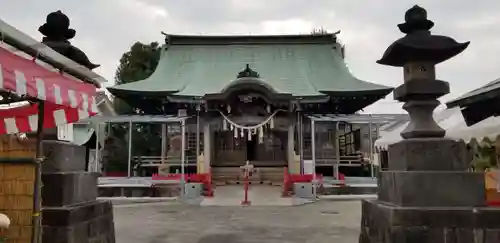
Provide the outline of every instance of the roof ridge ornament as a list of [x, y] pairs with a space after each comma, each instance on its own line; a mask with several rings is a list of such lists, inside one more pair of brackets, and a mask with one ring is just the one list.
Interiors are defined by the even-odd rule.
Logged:
[[434, 22], [428, 19], [427, 15], [427, 11], [423, 8], [417, 5], [416, 5], [411, 8], [405, 13], [405, 23], [399, 24], [398, 25], [398, 29], [399, 27], [400, 31], [406, 34], [410, 34], [419, 31], [430, 31], [430, 29], [434, 26]]
[[246, 64], [246, 65], [245, 69], [238, 73], [237, 78], [260, 78], [260, 77], [259, 73], [250, 68], [249, 64]]
[[39, 27], [38, 31], [48, 38], [55, 39], [62, 41], [66, 41], [75, 37], [76, 33], [74, 29], [69, 28], [70, 24], [69, 18], [60, 10], [58, 10], [47, 15], [46, 19], [46, 23]]
[[43, 36], [42, 43], [49, 47], [60, 54], [87, 68], [91, 70], [96, 68], [100, 66], [99, 64], [95, 64], [91, 62], [86, 54], [78, 48], [72, 45], [69, 40], [76, 36], [76, 30], [70, 28], [70, 18], [61, 11], [59, 10], [48, 14], [46, 18], [46, 23], [40, 26], [38, 30]]
[[171, 38], [170, 34], [166, 33], [162, 31], [161, 34], [163, 34], [165, 37], [165, 45], [167, 45], [167, 46], [171, 44]]

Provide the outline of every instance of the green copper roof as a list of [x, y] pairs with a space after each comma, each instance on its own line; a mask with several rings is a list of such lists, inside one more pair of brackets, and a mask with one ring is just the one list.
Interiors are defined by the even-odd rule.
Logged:
[[198, 37], [191, 37], [181, 36], [182, 41], [176, 42], [175, 35], [170, 43], [163, 51], [161, 59], [155, 72], [147, 79], [131, 83], [119, 85], [109, 88], [112, 93], [118, 96], [135, 93], [139, 94], [188, 96], [201, 97], [207, 94], [219, 93], [237, 79], [238, 73], [244, 70], [247, 64], [252, 70], [257, 72], [261, 79], [278, 93], [289, 94], [300, 97], [315, 96], [320, 96], [333, 92], [378, 92], [382, 95], [389, 93], [392, 88], [360, 80], [356, 78], [350, 73], [343, 60], [339, 45], [333, 40], [331, 35], [313, 36], [306, 36], [246, 37], [218, 37], [201, 37], [202, 41], [194, 41]]

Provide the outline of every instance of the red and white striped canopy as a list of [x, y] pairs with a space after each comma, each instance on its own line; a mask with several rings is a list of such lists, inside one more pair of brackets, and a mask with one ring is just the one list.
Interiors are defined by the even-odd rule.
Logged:
[[[81, 119], [97, 114], [98, 111], [96, 103], [96, 87], [91, 84], [81, 82], [64, 76], [58, 72], [51, 71], [38, 64], [33, 60], [28, 60], [0, 47], [0, 89], [12, 92], [22, 97], [30, 97], [45, 101], [44, 106], [44, 128], [53, 128], [59, 125], [76, 122]], [[0, 134], [8, 134], [34, 132], [37, 128], [38, 118], [38, 104], [29, 104], [24, 106], [2, 109], [0, 109]]]

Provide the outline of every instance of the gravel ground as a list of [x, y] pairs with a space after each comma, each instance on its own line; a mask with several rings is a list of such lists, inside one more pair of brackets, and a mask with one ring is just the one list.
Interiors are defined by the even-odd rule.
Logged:
[[299, 206], [252, 206], [248, 207], [232, 206], [201, 206], [185, 205], [174, 202], [150, 203], [122, 205], [115, 206], [115, 223], [117, 243], [273, 243], [284, 243], [288, 242], [307, 243], [331, 243], [335, 242], [348, 243], [358, 243], [358, 238], [361, 212], [360, 207], [360, 201], [319, 201], [315, 203]]

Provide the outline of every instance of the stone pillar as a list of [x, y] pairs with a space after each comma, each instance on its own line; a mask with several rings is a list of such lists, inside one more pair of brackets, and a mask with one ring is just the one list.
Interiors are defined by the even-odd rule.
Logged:
[[212, 158], [211, 153], [212, 147], [211, 149], [212, 140], [212, 136], [211, 132], [210, 123], [209, 121], [205, 119], [203, 124], [204, 142], [204, 146], [203, 150], [204, 154], [204, 160], [205, 164], [204, 167], [206, 172], [209, 172], [211, 167], [211, 160]]
[[86, 148], [61, 141], [44, 141], [44, 156], [46, 157], [42, 169], [42, 180], [43, 184], [42, 195], [42, 201], [43, 209], [42, 213], [43, 235], [43, 242], [52, 242], [56, 241], [62, 243], [77, 242], [88, 243], [93, 242], [114, 243], [115, 241], [112, 203], [108, 201], [97, 201], [97, 181], [99, 173], [85, 171]]
[[449, 92], [449, 83], [435, 79], [435, 65], [461, 53], [470, 43], [458, 43], [450, 37], [431, 35], [429, 30], [433, 27], [434, 23], [428, 19], [425, 9], [416, 6], [407, 11], [405, 18], [406, 22], [397, 26], [407, 35], [391, 45], [377, 63], [404, 68], [404, 84], [394, 90], [394, 98], [405, 103], [403, 107], [410, 115], [411, 120], [408, 126], [401, 134], [404, 140], [389, 147], [389, 170], [380, 172], [378, 200], [362, 202], [362, 219], [360, 243], [469, 243], [477, 242], [486, 243], [497, 243], [500, 239], [500, 209], [487, 207], [485, 189], [484, 172], [467, 172], [469, 164], [465, 143], [444, 138], [445, 131], [437, 125], [432, 116], [433, 111], [440, 102], [436, 100]]

